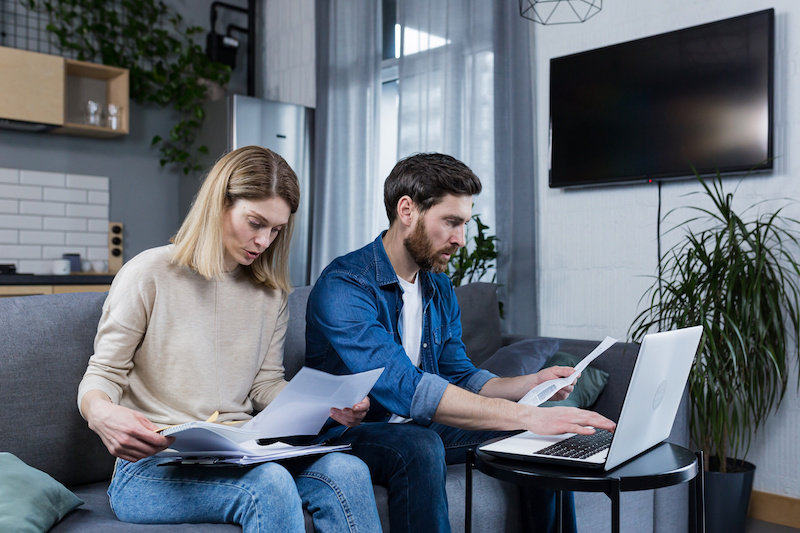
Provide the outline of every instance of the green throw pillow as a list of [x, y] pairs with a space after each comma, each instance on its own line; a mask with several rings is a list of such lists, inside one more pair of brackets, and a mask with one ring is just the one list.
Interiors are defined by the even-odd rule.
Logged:
[[[548, 401], [543, 403], [541, 407], [556, 406], [562, 406], [577, 407], [586, 409], [591, 407], [596, 401], [606, 384], [609, 376], [607, 372], [589, 366], [582, 372], [581, 376], [575, 384], [574, 389], [567, 399], [560, 401]], [[554, 366], [569, 366], [574, 367], [580, 362], [581, 358], [564, 352], [557, 352], [544, 363], [543, 368]]]
[[26, 464], [11, 453], [0, 452], [0, 531], [14, 531], [15, 533], [46, 532], [68, 513], [84, 503], [82, 500], [49, 475]]

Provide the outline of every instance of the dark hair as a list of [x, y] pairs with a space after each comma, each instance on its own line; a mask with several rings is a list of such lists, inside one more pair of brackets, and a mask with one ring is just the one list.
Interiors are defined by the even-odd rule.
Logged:
[[403, 196], [409, 196], [416, 205], [424, 212], [440, 202], [448, 194], [473, 196], [479, 194], [482, 188], [479, 178], [462, 162], [449, 155], [437, 153], [419, 153], [400, 160], [391, 171], [384, 184], [384, 201], [390, 226], [397, 216], [397, 204]]

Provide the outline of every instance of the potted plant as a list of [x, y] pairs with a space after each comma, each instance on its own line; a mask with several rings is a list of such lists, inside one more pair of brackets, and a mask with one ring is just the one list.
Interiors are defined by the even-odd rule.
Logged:
[[[725, 193], [720, 175], [709, 182], [697, 176], [703, 190], [696, 192], [712, 202], [710, 207], [691, 206], [683, 208], [694, 214], [669, 231], [683, 230], [683, 238], [662, 256], [658, 278], [642, 297], [646, 307], [635, 319], [630, 329], [632, 339], [639, 342], [648, 331], [679, 328], [701, 324], [704, 329], [697, 360], [689, 377], [690, 429], [692, 442], [703, 451], [706, 474], [706, 518], [709, 531], [743, 531], [755, 467], [745, 461], [753, 437], [780, 404], [787, 388], [789, 363], [800, 356], [800, 287], [798, 280], [800, 265], [793, 255], [798, 251], [798, 221], [784, 215], [785, 203], [773, 210], [766, 209], [766, 202], [758, 202], [738, 212], [734, 208], [734, 193]], [[738, 503], [732, 500], [736, 495], [719, 495], [717, 485], [732, 486], [732, 473], [746, 486], [740, 490], [744, 500]], [[714, 502], [723, 504], [722, 515], [715, 515]]]
[[[460, 248], [452, 258], [447, 267], [447, 273], [455, 287], [459, 286], [464, 282], [469, 283], [481, 281], [484, 276], [496, 267], [494, 262], [497, 258], [496, 242], [498, 237], [491, 235], [487, 235], [488, 226], [482, 222], [478, 214], [473, 214], [471, 219], [475, 224], [478, 234], [470, 238], [469, 233], [469, 224], [465, 230], [465, 238], [467, 242], [467, 246]], [[490, 283], [494, 283], [497, 274], [493, 272]]]

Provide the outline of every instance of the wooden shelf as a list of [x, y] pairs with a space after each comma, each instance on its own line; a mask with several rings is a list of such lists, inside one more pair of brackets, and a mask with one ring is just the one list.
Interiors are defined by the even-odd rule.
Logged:
[[[0, 47], [0, 107], [0, 118], [26, 122], [56, 125], [52, 132], [99, 138], [111, 138], [129, 134], [129, 71], [125, 69], [10, 48]], [[90, 100], [97, 102], [100, 108], [99, 125], [90, 125], [84, 104]], [[116, 129], [108, 126], [106, 111], [109, 104], [117, 105], [119, 111]]]
[[[65, 62], [65, 90], [64, 127], [54, 130], [55, 132], [94, 137], [114, 137], [127, 134], [129, 130], [129, 71], [125, 69], [68, 59]], [[93, 100], [99, 104], [102, 111], [100, 115], [100, 125], [92, 125], [88, 123], [85, 104], [89, 100]], [[109, 104], [115, 104], [119, 110], [117, 129], [109, 128], [105, 110]]]

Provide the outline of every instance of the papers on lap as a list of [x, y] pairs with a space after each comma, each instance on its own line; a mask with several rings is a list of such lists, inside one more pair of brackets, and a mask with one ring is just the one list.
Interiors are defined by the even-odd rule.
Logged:
[[281, 442], [277, 442], [263, 446], [258, 444], [255, 439], [238, 444], [228, 445], [228, 449], [224, 450], [210, 451], [186, 452], [167, 450], [159, 453], [158, 456], [172, 459], [167, 465], [177, 464], [208, 465], [236, 465], [243, 466], [296, 457], [340, 451], [349, 449], [350, 445], [319, 445], [295, 446]]
[[261, 412], [252, 419], [241, 426], [243, 430], [258, 432], [260, 438], [274, 438], [295, 435], [317, 435], [329, 417], [331, 408], [343, 409], [351, 407], [365, 398], [383, 371], [381, 368], [350, 375], [334, 375], [306, 367], [303, 367], [273, 401]]
[[214, 422], [215, 416], [207, 421], [197, 421], [159, 429], [160, 434], [176, 438], [169, 449], [163, 451], [156, 455], [175, 459], [169, 464], [234, 464], [243, 465], [313, 454], [325, 453], [345, 449], [350, 446], [293, 446], [279, 442], [264, 446], [257, 443], [258, 439], [270, 439], [298, 435], [317, 435], [329, 417], [330, 409], [351, 407], [365, 398], [382, 372], [382, 368], [353, 375], [337, 376], [304, 367], [297, 374], [265, 410], [249, 421], [238, 427]]

